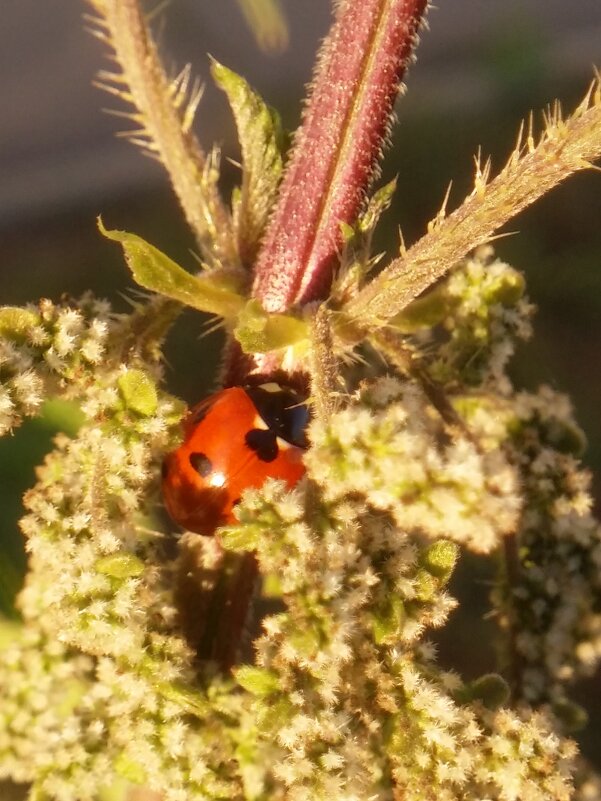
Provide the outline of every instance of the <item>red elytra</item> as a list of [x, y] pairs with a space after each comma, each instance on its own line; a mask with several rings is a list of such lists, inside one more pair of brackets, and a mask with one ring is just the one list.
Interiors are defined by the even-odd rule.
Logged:
[[257, 387], [232, 387], [216, 393], [192, 408], [184, 421], [184, 441], [177, 449], [166, 456], [163, 463], [162, 488], [165, 505], [172, 519], [188, 530], [205, 535], [212, 535], [216, 528], [234, 522], [233, 508], [246, 488], [259, 488], [268, 477], [282, 479], [290, 486], [295, 485], [305, 472], [302, 457], [306, 444], [304, 432], [308, 418], [307, 408], [292, 390], [282, 389], [278, 384], [265, 384]]

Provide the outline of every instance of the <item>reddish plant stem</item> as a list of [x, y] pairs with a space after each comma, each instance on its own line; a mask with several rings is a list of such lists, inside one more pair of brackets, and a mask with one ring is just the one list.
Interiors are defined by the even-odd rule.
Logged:
[[[281, 189], [279, 200], [269, 225], [258, 257], [253, 293], [268, 311], [281, 312], [291, 305], [325, 297], [329, 290], [341, 243], [340, 222], [352, 223], [360, 211], [368, 186], [376, 171], [402, 77], [408, 63], [427, 0], [341, 0], [334, 25], [322, 49], [312, 92]], [[241, 564], [238, 572], [226, 581], [220, 602], [225, 607], [216, 630], [205, 632], [201, 650], [203, 656], [211, 655], [225, 669], [230, 667], [240, 639], [256, 575], [256, 562], [250, 559]], [[269, 360], [260, 359], [251, 364], [233, 342], [225, 358], [223, 377], [226, 384], [241, 382], [241, 373], [269, 371]]]
[[341, 244], [340, 222], [353, 223], [362, 206], [367, 188], [376, 171], [402, 77], [408, 64], [427, 0], [341, 0], [335, 22], [322, 48], [312, 91], [281, 188], [279, 199], [267, 230], [257, 261], [253, 293], [268, 311], [281, 312], [291, 305], [322, 298], [328, 293]]

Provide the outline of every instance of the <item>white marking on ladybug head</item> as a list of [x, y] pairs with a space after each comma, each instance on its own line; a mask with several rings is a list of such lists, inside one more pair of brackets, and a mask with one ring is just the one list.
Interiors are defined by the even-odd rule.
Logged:
[[268, 430], [269, 427], [261, 417], [257, 414], [254, 419], [253, 422], [253, 428], [257, 429]]
[[290, 443], [278, 436], [276, 440], [279, 450], [286, 450], [292, 447]]
[[208, 484], [213, 487], [218, 488], [223, 487], [226, 483], [227, 479], [225, 473], [218, 471], [214, 471], [208, 479]]
[[266, 392], [273, 393], [277, 393], [282, 391], [281, 387], [278, 383], [274, 382], [270, 382], [268, 383], [262, 384], [258, 387]]

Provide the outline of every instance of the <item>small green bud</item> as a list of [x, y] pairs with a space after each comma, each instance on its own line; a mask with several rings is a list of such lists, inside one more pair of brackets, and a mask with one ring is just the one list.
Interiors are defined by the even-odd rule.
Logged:
[[29, 310], [17, 307], [7, 307], [0, 308], [0, 336], [13, 341], [23, 341], [26, 337], [31, 327], [40, 324], [41, 321], [39, 315]]
[[136, 785], [143, 785], [146, 780], [146, 772], [142, 766], [128, 757], [122, 752], [115, 760], [113, 766], [116, 773], [120, 776]]
[[523, 275], [517, 271], [512, 269], [506, 269], [499, 277], [487, 293], [487, 300], [501, 304], [506, 307], [513, 307], [523, 297], [525, 290], [525, 280]]
[[239, 685], [253, 695], [260, 696], [267, 696], [277, 692], [280, 688], [280, 678], [277, 673], [261, 668], [248, 665], [244, 665], [235, 671], [235, 678]]
[[240, 524], [230, 526], [219, 529], [219, 535], [221, 542], [225, 549], [235, 551], [256, 551], [260, 541], [260, 537], [264, 535], [262, 527], [248, 523], [241, 522]]
[[126, 408], [142, 416], [151, 416], [157, 411], [158, 401], [156, 387], [149, 377], [141, 370], [131, 369], [120, 376], [117, 383]]
[[478, 700], [482, 702], [485, 707], [493, 711], [505, 705], [509, 699], [510, 695], [510, 690], [506, 681], [498, 674], [490, 673], [492, 674], [486, 674], [467, 684], [458, 692], [458, 697], [460, 701], [466, 702]]
[[402, 599], [396, 595], [392, 595], [389, 599], [384, 610], [372, 616], [372, 628], [375, 641], [377, 645], [383, 645], [394, 641], [398, 639], [399, 633], [406, 616], [404, 605]]
[[270, 573], [263, 578], [262, 595], [265, 598], [281, 598], [282, 594], [282, 586], [280, 576], [274, 573]]
[[422, 567], [432, 575], [445, 583], [449, 580], [457, 560], [459, 553], [459, 548], [457, 544], [447, 540], [438, 540], [428, 547], [420, 556], [420, 563]]
[[302, 656], [308, 658], [314, 658], [319, 652], [323, 644], [323, 633], [317, 625], [313, 625], [290, 635], [290, 645]]
[[133, 554], [125, 553], [119, 553], [104, 557], [98, 560], [95, 565], [97, 572], [112, 578], [123, 579], [140, 576], [143, 573], [145, 568], [144, 563]]

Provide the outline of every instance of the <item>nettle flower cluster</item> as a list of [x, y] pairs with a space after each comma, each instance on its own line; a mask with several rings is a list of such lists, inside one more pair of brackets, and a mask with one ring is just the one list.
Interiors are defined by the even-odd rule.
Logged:
[[[378, 217], [390, 202], [392, 183], [367, 198], [390, 127], [393, 108], [427, 5], [426, 0], [340, 0], [318, 62], [310, 99], [289, 155], [277, 116], [244, 79], [214, 61], [211, 73], [232, 107], [241, 143], [242, 179], [229, 204], [220, 196], [218, 152], [204, 150], [191, 129], [200, 94], [186, 69], [169, 80], [138, 0], [91, 0], [93, 33], [110, 49], [111, 68], [100, 73], [100, 85], [128, 106], [129, 138], [164, 165], [200, 253], [200, 271], [194, 276], [137, 235], [99, 227], [105, 236], [120, 243], [136, 283], [153, 294], [120, 316], [96, 299], [0, 310], [0, 433], [8, 433], [52, 397], [72, 402], [82, 420], [75, 436], [59, 436], [26, 497], [23, 533], [30, 566], [17, 603], [20, 621], [0, 621], [0, 777], [29, 785], [27, 801], [210, 801], [562, 801], [601, 798], [599, 779], [580, 761], [569, 735], [585, 718], [568, 696], [571, 681], [594, 670], [600, 657], [601, 529], [591, 515], [587, 476], [578, 463], [582, 437], [566, 401], [545, 387], [537, 393], [516, 392], [505, 370], [517, 339], [529, 337], [531, 312], [521, 275], [482, 247], [507, 220], [565, 178], [601, 157], [601, 86], [597, 80], [570, 118], [553, 109], [539, 138], [524, 128], [505, 166], [491, 179], [490, 164], [477, 162], [473, 190], [451, 215], [441, 208], [424, 236], [377, 272], [370, 242]], [[273, 480], [241, 494], [236, 522], [204, 539], [189, 532], [178, 538], [162, 509], [158, 481], [164, 453], [178, 444], [183, 405], [162, 389], [161, 344], [183, 304], [214, 316], [227, 332], [222, 379], [225, 387], [284, 376], [307, 391], [313, 413], [303, 478], [291, 489]], [[500, 672], [464, 681], [452, 665], [438, 665], [433, 635], [457, 605], [447, 586], [463, 550], [494, 558], [500, 569], [490, 600], [502, 645]], [[242, 635], [258, 576], [280, 606], [261, 620], [261, 632], [241, 664]]]
[[[128, 786], [152, 786], [173, 799], [235, 796], [236, 781], [228, 779], [229, 739], [224, 737], [219, 712], [185, 714], [187, 705], [205, 709], [204, 695], [198, 703], [194, 655], [177, 630], [173, 582], [156, 516], [161, 454], [175, 439], [183, 405], [156, 389], [159, 365], [140, 354], [154, 351], [155, 339], [145, 341], [141, 332], [154, 328], [161, 306], [155, 301], [129, 315], [111, 315], [107, 305], [86, 299], [80, 304], [58, 307], [44, 300], [37, 311], [4, 310], [2, 348], [9, 355], [7, 386], [13, 389], [12, 369], [25, 364], [40, 387], [50, 387], [77, 403], [85, 418], [76, 437], [57, 436], [54, 449], [38, 472], [38, 483], [25, 497], [26, 514], [21, 523], [29, 559], [29, 572], [18, 602], [24, 624], [3, 623], [0, 681], [3, 699], [0, 726], [0, 775], [31, 784], [30, 798], [51, 798], [60, 801], [125, 797]], [[14, 402], [14, 416], [32, 410]], [[221, 684], [215, 680], [211, 692], [218, 699]], [[128, 339], [135, 331], [136, 347]]]
[[[167, 801], [220, 798], [319, 799], [570, 799], [576, 746], [557, 733], [573, 724], [580, 712], [566, 697], [567, 682], [593, 667], [598, 656], [599, 528], [591, 518], [587, 482], [573, 453], [581, 442], [568, 405], [544, 387], [538, 394], [514, 393], [502, 368], [516, 336], [528, 334], [530, 309], [517, 273], [484, 251], [466, 262], [436, 292], [438, 347], [433, 347], [434, 330], [412, 317], [415, 342], [428, 342], [418, 373], [365, 380], [331, 416], [311, 423], [306, 479], [291, 491], [275, 480], [245, 494], [237, 512], [240, 523], [199, 547], [207, 570], [220, 567], [220, 548], [255, 553], [261, 572], [286, 606], [263, 620], [254, 664], [237, 668], [233, 685], [200, 665], [182, 627], [181, 568], [193, 551], [174, 555], [157, 496], [160, 456], [176, 439], [181, 406], [157, 388], [156, 342], [124, 347], [128, 331], [140, 332], [161, 306], [155, 301], [121, 317], [95, 302], [6, 313], [2, 346], [8, 354], [5, 384], [12, 388], [15, 364], [24, 363], [38, 386], [78, 401], [85, 418], [76, 438], [59, 437], [26, 498], [27, 513], [21, 522], [31, 565], [18, 605], [24, 622], [2, 624], [0, 775], [31, 784], [31, 797], [71, 801], [126, 798], [135, 786], [149, 788]], [[438, 667], [428, 632], [443, 625], [456, 604], [446, 589], [462, 547], [484, 554], [516, 549], [515, 575], [504, 575], [494, 593], [513, 670], [465, 683], [451, 667]], [[453, 414], [424, 391], [422, 370], [445, 379]], [[13, 424], [32, 409], [14, 402]]]

